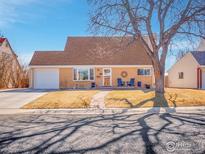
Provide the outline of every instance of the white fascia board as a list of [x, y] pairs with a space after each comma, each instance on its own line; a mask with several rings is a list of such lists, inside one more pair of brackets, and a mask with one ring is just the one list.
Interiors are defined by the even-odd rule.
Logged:
[[77, 67], [83, 68], [102, 67], [107, 67], [105, 68], [114, 67], [133, 67], [148, 68], [153, 68], [153, 66], [151, 65], [30, 65], [29, 68], [79, 68]]

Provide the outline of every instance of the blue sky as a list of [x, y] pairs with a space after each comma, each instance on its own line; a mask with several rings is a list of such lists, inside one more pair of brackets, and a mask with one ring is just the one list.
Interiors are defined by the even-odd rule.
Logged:
[[5, 36], [9, 39], [10, 43], [15, 51], [23, 61], [29, 61], [32, 55], [35, 50], [63, 50], [66, 42], [67, 36], [89, 35], [87, 30], [88, 18], [88, 8], [86, 0], [0, 0], [0, 29], [4, 36]]
[[[92, 35], [87, 31], [88, 27], [88, 12], [89, 8], [87, 4], [86, 0], [0, 0], [0, 29], [4, 36], [8, 38], [12, 47], [17, 54], [21, 58], [23, 62], [29, 62], [32, 55], [35, 50], [63, 50], [65, 45], [66, 40], [68, 36], [73, 36]], [[170, 56], [166, 66], [167, 69], [174, 63], [175, 59], [173, 56]]]

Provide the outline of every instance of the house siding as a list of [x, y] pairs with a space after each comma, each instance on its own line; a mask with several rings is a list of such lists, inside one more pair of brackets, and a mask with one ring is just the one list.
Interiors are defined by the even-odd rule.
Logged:
[[[197, 88], [197, 72], [198, 64], [194, 58], [191, 53], [189, 53], [186, 55], [173, 66], [168, 72], [168, 85], [169, 87], [184, 88]], [[183, 79], [179, 79], [179, 72], [183, 72], [184, 76], [184, 78]]]
[[33, 83], [35, 82], [33, 81], [34, 79], [33, 75], [34, 69], [30, 68], [32, 69], [29, 69], [29, 88], [33, 88], [34, 87]]
[[[117, 78], [121, 78], [123, 81], [128, 82], [129, 82], [131, 78], [135, 78], [135, 86], [137, 87], [137, 84], [136, 83], [139, 81], [143, 82], [142, 83], [142, 87], [145, 87], [145, 83], [146, 84], [152, 85], [152, 76], [149, 76], [137, 75], [137, 70], [140, 68], [134, 67], [130, 68], [126, 67], [122, 68], [112, 68], [112, 82], [114, 87], [117, 87]], [[127, 72], [127, 76], [125, 77], [124, 77], [120, 74], [123, 72]], [[151, 72], [152, 74], [152, 71]]]
[[91, 82], [95, 82], [93, 81], [73, 81], [73, 68], [60, 68], [59, 70], [60, 84], [60, 88], [90, 88], [91, 84]]
[[[92, 82], [95, 82], [96, 86], [99, 87], [103, 86], [103, 68], [101, 67], [96, 67], [95, 70], [95, 81], [73, 81], [73, 68], [60, 68], [59, 71], [60, 84], [60, 88], [90, 88]], [[137, 75], [137, 70], [140, 68], [134, 67], [126, 67], [120, 68], [114, 67], [110, 67], [112, 70], [112, 87], [117, 87], [117, 78], [121, 78], [122, 80], [126, 82], [130, 80], [131, 78], [135, 78], [135, 84], [137, 87], [137, 82], [140, 81], [142, 82], [142, 86], [144, 89], [145, 85], [146, 84], [153, 85], [153, 71], [151, 68], [151, 75], [149, 76], [142, 76]], [[123, 71], [127, 72], [127, 76], [126, 77], [122, 77], [121, 74]]]

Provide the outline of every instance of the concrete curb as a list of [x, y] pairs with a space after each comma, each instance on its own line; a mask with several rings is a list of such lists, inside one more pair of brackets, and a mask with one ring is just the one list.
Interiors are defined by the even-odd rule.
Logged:
[[161, 108], [157, 107], [149, 108], [138, 108], [132, 109], [122, 108], [118, 108], [100, 109], [96, 108], [80, 109], [0, 109], [0, 115], [17, 114], [64, 114], [83, 115], [95, 115], [100, 114], [104, 115], [111, 114], [131, 114], [150, 113], [188, 113], [195, 112], [193, 113], [201, 112], [205, 112], [205, 106], [200, 106], [196, 107], [185, 107], [167, 108]]
[[29, 88], [11, 88], [9, 89], [0, 89], [0, 92], [6, 92], [16, 90], [25, 90]]

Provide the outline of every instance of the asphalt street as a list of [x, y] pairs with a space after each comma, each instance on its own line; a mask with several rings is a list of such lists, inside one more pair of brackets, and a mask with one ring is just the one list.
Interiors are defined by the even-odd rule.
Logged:
[[99, 153], [121, 153], [125, 154], [138, 153], [157, 153], [161, 154], [172, 153], [205, 153], [205, 113], [185, 113], [141, 114], [129, 114], [117, 113], [119, 114], [107, 115], [80, 115], [58, 114], [46, 114], [42, 115], [34, 114], [0, 115], [0, 153]]

